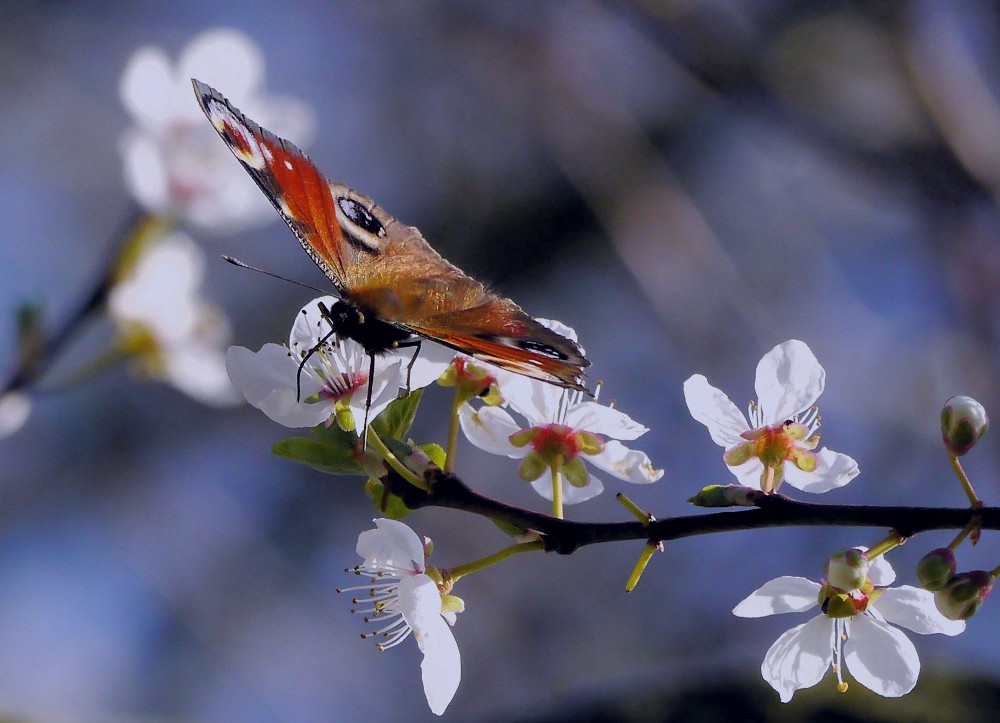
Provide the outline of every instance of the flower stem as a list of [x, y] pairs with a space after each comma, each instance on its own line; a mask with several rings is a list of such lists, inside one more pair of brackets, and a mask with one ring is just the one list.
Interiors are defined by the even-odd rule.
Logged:
[[489, 567], [517, 554], [538, 550], [544, 550], [544, 543], [539, 540], [514, 544], [478, 560], [451, 568], [441, 570], [442, 575], [445, 580], [453, 583], [463, 576]]
[[424, 479], [411, 470], [403, 464], [380, 438], [371, 425], [368, 426], [366, 436], [367, 441], [389, 465], [389, 466], [408, 482], [419, 489], [426, 491], [430, 491], [430, 487]]
[[0, 396], [10, 391], [32, 387], [44, 374], [61, 351], [67, 347], [69, 341], [82, 327], [84, 322], [96, 311], [102, 308], [111, 289], [129, 267], [125, 260], [135, 258], [140, 248], [169, 228], [170, 221], [165, 218], [151, 215], [136, 208], [129, 216], [121, 231], [111, 243], [99, 277], [77, 305], [54, 330], [45, 336], [29, 354], [23, 355], [15, 370], [0, 389]]
[[949, 455], [950, 462], [962, 486], [970, 501], [970, 505], [975, 508], [983, 507], [983, 503], [978, 497], [973, 489], [972, 485], [961, 464], [959, 457], [953, 455]]
[[553, 516], [559, 519], [563, 519], [562, 469], [563, 465], [563, 459], [562, 455], [557, 455], [551, 466], [553, 485]]
[[975, 516], [965, 525], [952, 542], [948, 545], [948, 549], [954, 552], [967, 537], [979, 529], [981, 525], [981, 520], [979, 516]]
[[867, 552], [867, 556], [869, 560], [873, 560], [903, 543], [904, 539], [897, 531], [893, 530], [888, 537], [871, 547]]
[[455, 389], [455, 394], [452, 406], [447, 440], [445, 468], [444, 471], [450, 473], [454, 472], [455, 461], [459, 424], [459, 411], [463, 403], [460, 397], [460, 385], [456, 384]]

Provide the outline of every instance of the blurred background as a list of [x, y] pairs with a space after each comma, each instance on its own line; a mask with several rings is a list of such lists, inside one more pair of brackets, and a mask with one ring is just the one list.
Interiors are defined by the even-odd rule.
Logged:
[[[310, 104], [317, 124], [308, 152], [328, 175], [372, 196], [395, 217], [419, 227], [437, 251], [539, 316], [559, 319], [577, 329], [603, 396], [652, 430], [635, 443], [667, 474], [645, 488], [607, 479], [607, 494], [567, 511], [572, 520], [627, 520], [612, 494], [622, 490], [659, 518], [695, 512], [683, 501], [706, 484], [733, 482], [712, 439], [685, 409], [681, 383], [700, 372], [742, 407], [752, 398], [755, 364], [770, 347], [791, 337], [806, 340], [827, 370], [822, 443], [858, 459], [862, 474], [848, 486], [813, 501], [961, 507], [965, 502], [940, 443], [938, 413], [946, 398], [963, 392], [1000, 411], [1000, 210], [1000, 8], [989, 2], [596, 1], [537, 2], [9, 2], [0, 5], [0, 310], [0, 351], [15, 365], [17, 304], [34, 300], [56, 321], [91, 288], [133, 203], [123, 179], [119, 143], [132, 122], [119, 97], [120, 77], [133, 52], [153, 44], [175, 59], [191, 39], [209, 28], [234, 27], [258, 46], [267, 62], [265, 92]], [[35, 720], [429, 720], [413, 641], [382, 654], [358, 635], [365, 627], [335, 588], [353, 583], [354, 541], [375, 514], [356, 479], [330, 477], [270, 456], [270, 445], [291, 434], [248, 405], [223, 410], [200, 405], [164, 383], [140, 383], [118, 366], [85, 385], [39, 397], [23, 430], [0, 442], [0, 715]], [[925, 670], [912, 698], [886, 702], [856, 684], [839, 696], [832, 676], [783, 707], [757, 672], [770, 642], [805, 616], [737, 620], [730, 609], [756, 587], [779, 574], [818, 578], [831, 551], [882, 539], [883, 530], [792, 529], [728, 534], [670, 543], [629, 596], [622, 589], [641, 546], [605, 546], [566, 557], [524, 555], [463, 581], [455, 591], [467, 602], [455, 631], [463, 657], [463, 682], [446, 716], [452, 720], [621, 720], [712, 719], [712, 706], [729, 697], [747, 719], [945, 719], [943, 690], [968, 692], [974, 678], [991, 685], [1000, 661], [1000, 606], [990, 599], [960, 638], [913, 637]], [[209, 254], [204, 294], [228, 313], [238, 345], [282, 342], [308, 291], [225, 265], [223, 253], [324, 288], [326, 282], [275, 215], [274, 223], [233, 234], [187, 229]], [[492, 524], [457, 512], [430, 510], [406, 521], [435, 540], [435, 563], [449, 567], [490, 553], [506, 543]], [[548, 506], [515, 475], [516, 462], [489, 456], [464, 443], [457, 470], [475, 490], [542, 511]], [[108, 346], [113, 326], [99, 320], [68, 344], [49, 378], [57, 380]], [[990, 436], [965, 459], [981, 498], [996, 503], [1000, 443]], [[448, 392], [431, 388], [413, 435], [420, 441], [444, 440]], [[943, 533], [919, 536], [890, 557], [903, 583], [913, 583], [916, 559], [952, 538]], [[985, 533], [979, 549], [962, 548], [960, 568], [993, 568], [1000, 560], [995, 534]]]

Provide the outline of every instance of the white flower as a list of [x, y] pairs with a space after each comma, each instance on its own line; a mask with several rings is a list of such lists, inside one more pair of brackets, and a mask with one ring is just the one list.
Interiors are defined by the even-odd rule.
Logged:
[[437, 583], [428, 573], [435, 571], [426, 565], [423, 545], [417, 535], [403, 523], [383, 518], [374, 520], [377, 529], [362, 532], [358, 539], [357, 552], [365, 561], [353, 570], [358, 574], [371, 577], [371, 585], [342, 589], [341, 591], [363, 589], [367, 595], [353, 599], [354, 603], [370, 603], [368, 607], [351, 611], [366, 614], [365, 621], [379, 620], [386, 622], [381, 629], [362, 637], [377, 636], [380, 640], [378, 647], [383, 650], [393, 647], [407, 638], [412, 632], [423, 655], [421, 667], [423, 685], [428, 704], [433, 714], [442, 715], [452, 699], [460, 683], [461, 665], [459, 650], [450, 626], [464, 607], [460, 599], [441, 592]]
[[[415, 349], [406, 348], [375, 356], [375, 373], [370, 385], [371, 359], [360, 344], [352, 340], [329, 335], [330, 324], [320, 307], [331, 308], [337, 301], [336, 297], [326, 296], [311, 301], [296, 316], [290, 334], [288, 348], [275, 344], [265, 344], [257, 353], [243, 347], [231, 346], [226, 355], [226, 367], [231, 380], [249, 402], [273, 420], [287, 427], [310, 427], [330, 422], [336, 416], [342, 428], [360, 433], [363, 419], [373, 420], [397, 397], [401, 387], [405, 388], [408, 368], [412, 362], [410, 391], [431, 383], [447, 365], [433, 354], [425, 355], [422, 350], [414, 360]], [[365, 414], [370, 386], [371, 404]]]
[[776, 346], [763, 357], [757, 365], [755, 387], [759, 402], [749, 405], [750, 423], [723, 392], [710, 385], [703, 375], [693, 375], [684, 384], [685, 398], [691, 415], [707, 427], [714, 441], [727, 450], [723, 458], [742, 485], [769, 492], [776, 490], [783, 480], [803, 491], [820, 493], [845, 485], [859, 473], [858, 465], [851, 457], [825, 449], [813, 452], [820, 438], [815, 433], [820, 426], [818, 410], [813, 406], [825, 387], [825, 372], [805, 342], [790, 340]]
[[763, 677], [779, 694], [782, 702], [789, 702], [796, 690], [815, 686], [831, 667], [836, 671], [840, 690], [846, 690], [841, 667], [844, 663], [857, 681], [879, 695], [895, 698], [908, 693], [916, 683], [920, 668], [916, 650], [905, 634], [890, 625], [895, 624], [921, 634], [940, 633], [952, 636], [964, 631], [964, 622], [947, 620], [937, 611], [932, 592], [906, 585], [895, 588], [875, 588], [893, 583], [896, 575], [887, 561], [878, 557], [870, 566], [868, 582], [860, 589], [845, 592], [804, 578], [786, 576], [769, 581], [737, 605], [732, 612], [737, 616], [752, 618], [787, 612], [804, 612], [816, 607], [822, 608], [819, 615], [781, 635], [766, 653], [761, 669]]
[[175, 66], [164, 51], [154, 46], [142, 47], [132, 55], [121, 78], [119, 90], [122, 102], [136, 124], [120, 139], [126, 185], [137, 201], [150, 212], [176, 214], [207, 231], [230, 232], [267, 222], [278, 217], [204, 117], [192, 92], [191, 78], [197, 78], [221, 89], [259, 122], [283, 136], [304, 144], [312, 136], [314, 123], [312, 109], [295, 99], [262, 96], [264, 61], [259, 49], [241, 32], [222, 27], [199, 34], [184, 48]]
[[371, 390], [371, 405], [367, 413], [372, 420], [398, 396], [401, 358], [394, 355], [375, 356], [375, 373], [370, 386], [371, 359], [358, 342], [329, 335], [330, 326], [320, 307], [330, 308], [336, 301], [332, 295], [311, 300], [296, 316], [290, 334], [288, 348], [275, 344], [265, 344], [258, 353], [239, 346], [230, 347], [226, 355], [226, 367], [231, 379], [247, 400], [274, 421], [288, 427], [310, 427], [330, 422], [339, 409], [343, 410], [342, 427], [360, 432], [361, 423], [365, 418], [369, 386]]
[[[587, 471], [583, 459], [622, 480], [635, 483], [651, 483], [663, 476], [663, 469], [654, 469], [647, 455], [624, 446], [619, 440], [634, 440], [649, 430], [621, 412], [585, 397], [583, 393], [497, 369], [495, 374], [501, 393], [509, 406], [526, 419], [526, 426], [520, 426], [506, 410], [493, 406], [485, 406], [477, 410], [466, 404], [459, 413], [463, 432], [473, 444], [491, 453], [524, 459], [519, 472], [544, 499], [553, 500], [552, 464], [558, 460], [563, 466], [562, 494], [564, 504], [573, 504], [589, 500], [603, 491], [603, 483]], [[555, 321], [539, 320], [546, 326], [575, 341], [575, 331]]]
[[223, 312], [200, 296], [199, 289], [204, 273], [204, 255], [200, 248], [185, 234], [175, 231], [145, 249], [133, 268], [111, 290], [108, 301], [109, 314], [118, 326], [118, 346], [132, 356], [135, 369], [142, 375], [164, 379], [196, 400], [213, 405], [229, 405], [240, 401], [225, 372], [223, 349], [230, 338], [229, 324]]

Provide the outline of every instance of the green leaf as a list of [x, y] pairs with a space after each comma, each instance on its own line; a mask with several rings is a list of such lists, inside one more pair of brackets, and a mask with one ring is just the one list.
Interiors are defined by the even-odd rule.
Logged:
[[418, 389], [409, 393], [406, 397], [399, 398], [393, 402], [373, 421], [371, 425], [379, 436], [384, 440], [391, 439], [402, 439], [408, 432], [414, 420], [419, 405], [423, 389]]
[[322, 424], [315, 427], [312, 431], [318, 441], [349, 451], [353, 449], [359, 438], [356, 432], [352, 431], [349, 432], [342, 429], [334, 422], [329, 427]]
[[308, 438], [289, 438], [280, 441], [272, 447], [272, 453], [282, 458], [301, 463], [328, 474], [364, 474], [359, 464], [348, 449], [335, 445]]
[[379, 514], [390, 519], [399, 520], [404, 518], [409, 515], [411, 511], [406, 507], [401, 498], [388, 492], [381, 482], [369, 479], [366, 483], [365, 490], [368, 495], [372, 500]]

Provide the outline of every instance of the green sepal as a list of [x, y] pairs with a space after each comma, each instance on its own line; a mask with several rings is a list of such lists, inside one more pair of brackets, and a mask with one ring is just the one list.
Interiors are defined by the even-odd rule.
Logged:
[[282, 440], [276, 443], [271, 449], [272, 453], [279, 457], [304, 464], [322, 472], [339, 475], [346, 474], [354, 475], [363, 474], [363, 470], [351, 451], [342, 447], [313, 439], [295, 437]]
[[388, 492], [381, 482], [369, 479], [365, 485], [365, 490], [380, 515], [395, 520], [400, 520], [409, 515], [411, 511], [406, 507], [401, 498]]
[[372, 429], [385, 441], [392, 439], [402, 439], [409, 431], [418, 409], [423, 390], [419, 389], [410, 392], [407, 396], [396, 399], [371, 423]]
[[438, 443], [427, 443], [418, 446], [430, 459], [438, 468], [443, 469], [445, 466], [447, 458], [447, 453]]

